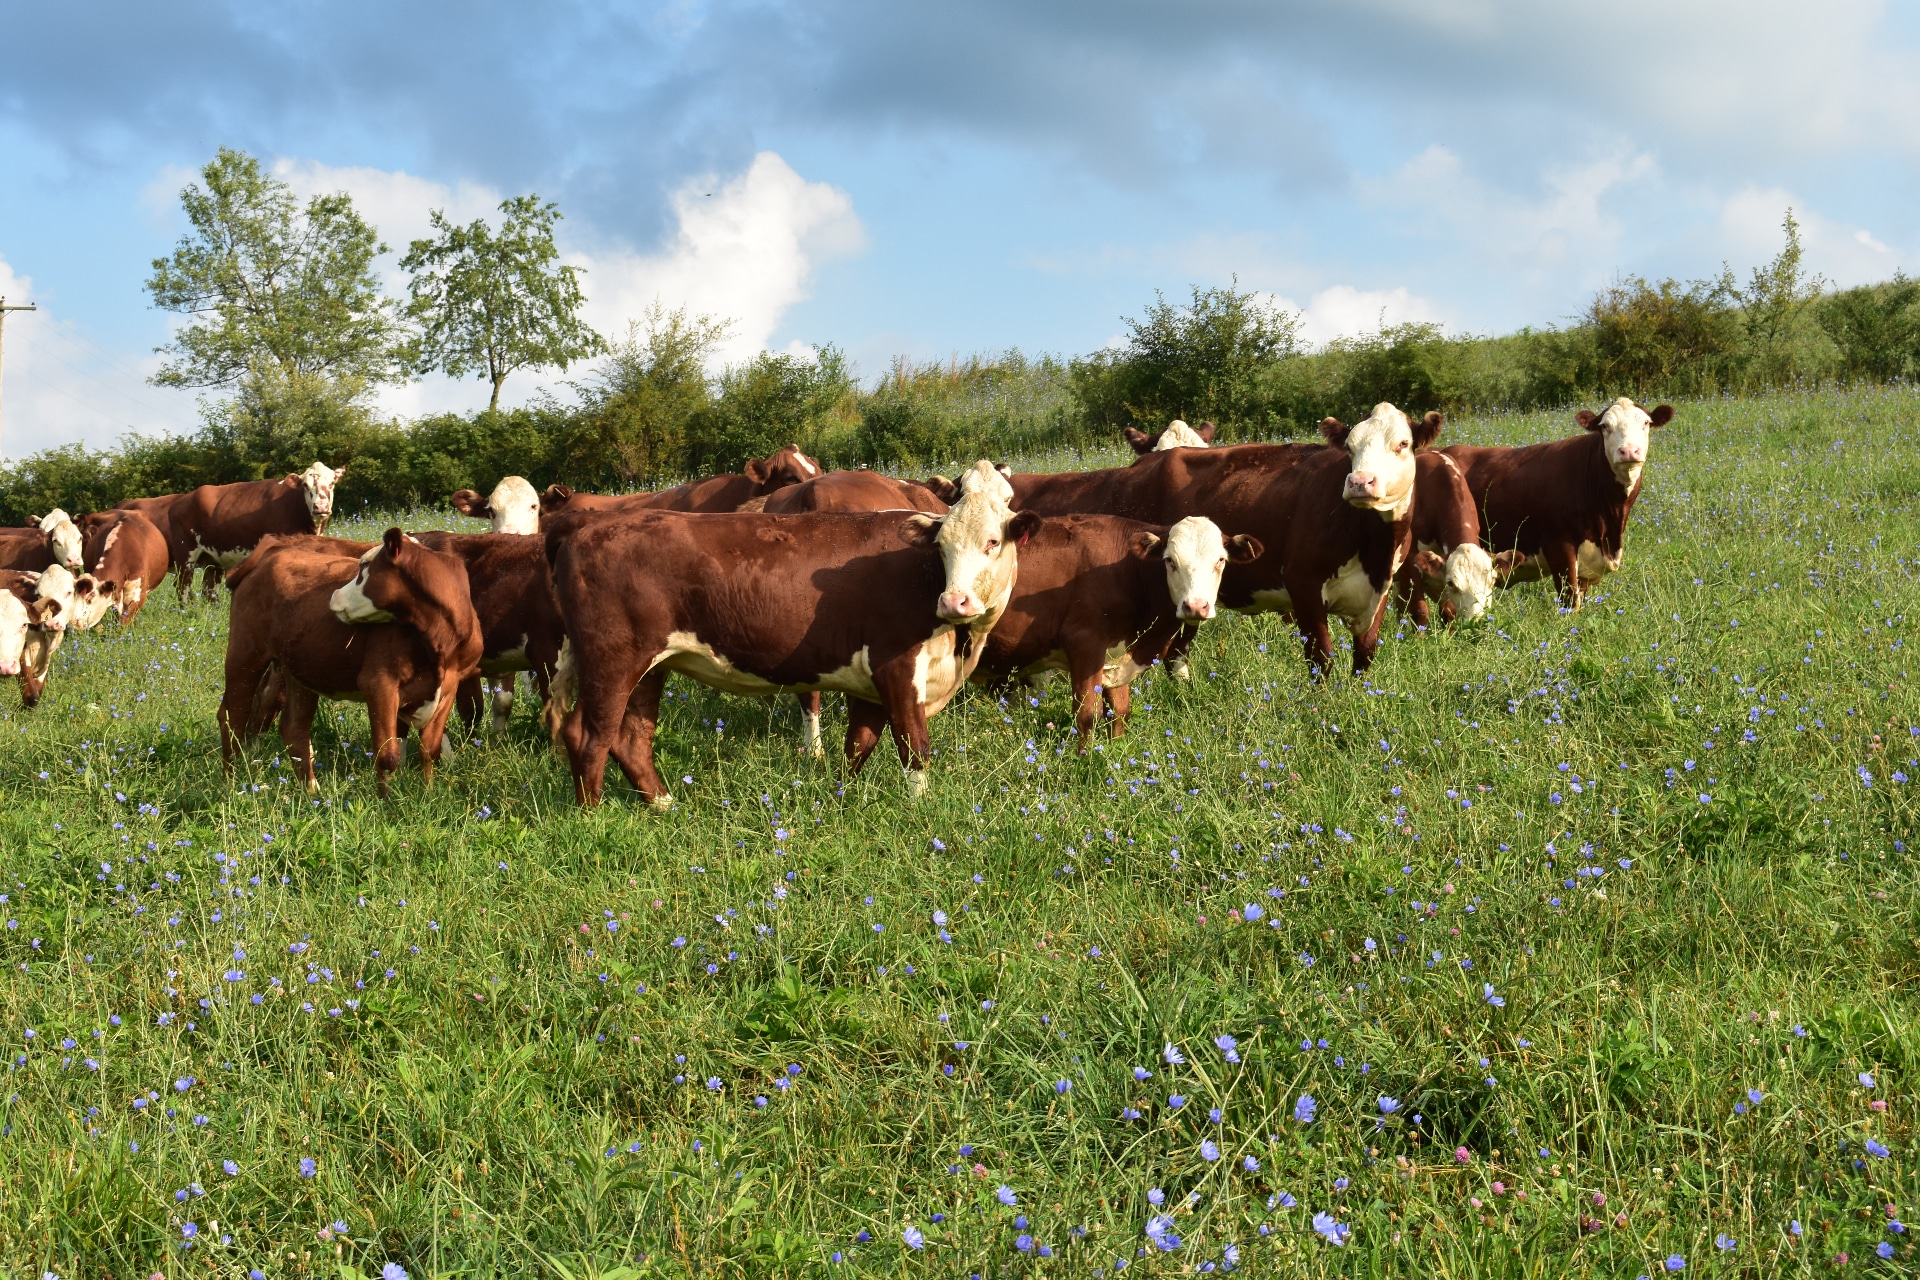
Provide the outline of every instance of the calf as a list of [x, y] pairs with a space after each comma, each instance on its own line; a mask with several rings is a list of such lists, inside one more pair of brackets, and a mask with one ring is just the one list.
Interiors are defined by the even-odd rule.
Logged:
[[612, 496], [576, 493], [564, 484], [551, 485], [541, 496], [542, 513], [548, 516], [563, 508], [574, 510], [635, 510], [646, 509], [709, 513], [732, 512], [750, 501], [822, 474], [818, 463], [791, 444], [763, 460], [748, 460], [741, 474], [719, 475], [654, 492]]
[[230, 771], [234, 752], [262, 726], [263, 685], [271, 672], [285, 691], [279, 732], [310, 792], [319, 788], [312, 760], [310, 732], [319, 696], [367, 703], [378, 791], [384, 797], [403, 756], [402, 717], [419, 732], [423, 776], [429, 785], [458, 682], [476, 667], [484, 647], [460, 561], [416, 543], [396, 528], [388, 530], [379, 546], [355, 559], [291, 543], [265, 545], [227, 575], [232, 601], [223, 698], [218, 713], [224, 766]]
[[94, 586], [92, 579], [83, 575], [77, 579], [66, 567], [55, 564], [35, 574], [3, 570], [5, 590], [28, 607], [29, 619], [18, 670], [23, 707], [33, 709], [41, 698], [53, 658], [77, 613], [89, 606]]
[[425, 532], [414, 535], [421, 544], [459, 559], [465, 567], [470, 597], [484, 639], [477, 675], [463, 682], [458, 692], [457, 710], [469, 727], [479, 722], [484, 679], [494, 679], [492, 732], [505, 734], [512, 713], [515, 673], [527, 670], [543, 703], [549, 698], [551, 678], [565, 637], [540, 538], [518, 534], [464, 534]]
[[1124, 434], [1127, 442], [1137, 454], [1143, 455], [1175, 448], [1203, 448], [1211, 446], [1217, 429], [1212, 421], [1204, 422], [1197, 428], [1190, 427], [1184, 421], [1176, 419], [1160, 432], [1151, 436], [1133, 427], [1124, 428]]
[[75, 574], [83, 571], [83, 536], [65, 511], [55, 508], [44, 517], [35, 518], [31, 525], [0, 529], [0, 568], [26, 572], [37, 572], [55, 564], [63, 565]]
[[1566, 608], [1578, 609], [1584, 591], [1621, 566], [1627, 520], [1639, 494], [1652, 431], [1673, 419], [1672, 406], [1661, 404], [1650, 412], [1623, 396], [1598, 415], [1583, 409], [1575, 416], [1583, 435], [1522, 447], [1454, 446], [1442, 451], [1460, 465], [1479, 510], [1484, 539], [1495, 552], [1514, 551], [1525, 557], [1505, 582], [1529, 581], [1552, 574]]
[[1266, 549], [1256, 562], [1228, 565], [1219, 593], [1220, 604], [1239, 613], [1280, 612], [1293, 616], [1310, 666], [1317, 673], [1332, 669], [1329, 616], [1343, 619], [1354, 639], [1353, 671], [1365, 671], [1375, 653], [1392, 578], [1411, 552], [1416, 450], [1430, 444], [1442, 428], [1441, 414], [1430, 413], [1416, 423], [1390, 404], [1380, 403], [1368, 418], [1350, 427], [1330, 418], [1321, 423], [1326, 444], [1241, 445], [1203, 450], [1177, 449], [1146, 455], [1128, 467], [1057, 475], [1014, 475], [1014, 507], [1054, 515], [1078, 511], [1107, 513], [1169, 526], [1186, 515], [1207, 515], [1227, 535], [1248, 534]]
[[[246, 559], [262, 538], [272, 534], [321, 534], [330, 518], [335, 486], [346, 473], [345, 466], [337, 471], [317, 461], [303, 472], [281, 478], [221, 485], [205, 485], [171, 499], [166, 508], [165, 523], [155, 521], [167, 538], [179, 596], [184, 601], [195, 567], [206, 566], [204, 591], [213, 600], [220, 573]], [[123, 502], [119, 509], [142, 509]]]
[[530, 483], [520, 476], [508, 476], [499, 482], [488, 497], [483, 499], [475, 490], [463, 489], [453, 494], [449, 502], [456, 510], [472, 518], [490, 521], [492, 533], [538, 534], [542, 500]]
[[691, 515], [656, 511], [569, 514], [551, 522], [544, 537], [568, 641], [556, 687], [577, 686], [579, 701], [559, 727], [582, 805], [599, 803], [609, 753], [651, 805], [667, 807], [672, 800], [653, 764], [652, 744], [665, 677], [675, 670], [727, 692], [762, 695], [783, 690], [839, 689], [851, 695], [846, 754], [857, 771], [889, 723], [914, 794], [924, 793], [931, 746], [927, 724], [970, 676], [1013, 588], [1019, 550], [1041, 525], [1038, 516], [1013, 512], [988, 494], [971, 494], [941, 518], [921, 512]]
[[47, 643], [46, 630], [66, 606], [57, 596], [42, 597], [38, 591], [41, 574], [0, 569], [0, 676], [15, 676], [20, 679], [23, 705], [30, 709], [38, 702], [53, 648]]
[[170, 567], [170, 554], [164, 537], [146, 516], [136, 511], [111, 510], [84, 517], [79, 526], [84, 539], [84, 561], [96, 586], [85, 618], [76, 624], [83, 630], [95, 625], [110, 607], [116, 612], [123, 626], [132, 626], [150, 591], [164, 579]]
[[1423, 450], [1415, 454], [1416, 478], [1412, 515], [1414, 550], [1397, 574], [1395, 596], [1402, 610], [1421, 628], [1430, 627], [1429, 599], [1439, 602], [1444, 621], [1475, 620], [1486, 614], [1498, 574], [1495, 562], [1481, 546], [1478, 510], [1461, 470], [1453, 460], [1439, 451]]

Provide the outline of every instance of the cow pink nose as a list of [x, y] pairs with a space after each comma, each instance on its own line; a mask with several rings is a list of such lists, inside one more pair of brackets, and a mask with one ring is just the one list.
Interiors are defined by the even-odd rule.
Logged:
[[1371, 493], [1379, 492], [1380, 480], [1374, 473], [1353, 472], [1347, 477], [1346, 486], [1350, 492]]
[[938, 598], [937, 611], [940, 616], [951, 619], [969, 618], [978, 615], [982, 610], [967, 591], [962, 590], [945, 592]]
[[1620, 446], [1619, 456], [1622, 461], [1633, 462], [1640, 462], [1644, 460], [1644, 451], [1642, 447], [1630, 444]]
[[1202, 619], [1208, 619], [1212, 617], [1214, 612], [1214, 604], [1202, 598], [1195, 597], [1187, 599], [1182, 610], [1187, 617]]
[[16, 661], [0, 661], [0, 675], [9, 676], [13, 676], [19, 674], [19, 663]]

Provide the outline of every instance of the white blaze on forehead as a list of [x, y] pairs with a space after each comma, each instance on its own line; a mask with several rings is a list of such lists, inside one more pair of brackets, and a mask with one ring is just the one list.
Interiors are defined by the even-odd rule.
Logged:
[[55, 507], [37, 525], [41, 532], [49, 537], [50, 545], [54, 558], [60, 563], [76, 570], [82, 568], [83, 540], [79, 531], [64, 510]]
[[391, 622], [394, 615], [382, 609], [365, 594], [364, 586], [372, 561], [383, 548], [375, 547], [360, 556], [360, 568], [353, 579], [332, 593], [329, 602], [330, 609], [341, 622], [351, 625]]
[[818, 474], [818, 470], [806, 456], [798, 450], [794, 449], [790, 451], [795, 462], [802, 473], [810, 477]]
[[1412, 500], [1416, 468], [1412, 429], [1408, 416], [1390, 403], [1377, 403], [1370, 416], [1350, 428], [1346, 444], [1351, 460], [1350, 474], [1370, 474], [1379, 480], [1379, 493], [1354, 503], [1379, 512], [1386, 518], [1397, 519], [1405, 514]]
[[959, 478], [959, 489], [963, 495], [979, 493], [994, 497], [1003, 505], [1010, 505], [1014, 496], [1013, 488], [1003, 472], [987, 459], [981, 459]]
[[1188, 604], [1204, 603], [1209, 613], [1216, 604], [1222, 576], [1227, 560], [1224, 537], [1216, 524], [1206, 517], [1187, 517], [1174, 524], [1169, 530], [1163, 555], [1170, 594], [1177, 611]]
[[498, 482], [488, 499], [494, 533], [533, 534], [539, 532], [540, 503], [538, 494], [527, 480], [519, 476], [509, 476]]
[[0, 676], [19, 674], [26, 639], [28, 616], [25, 604], [10, 592], [0, 591]]
[[1154, 447], [1155, 452], [1184, 447], [1208, 447], [1207, 442], [1185, 422], [1181, 420], [1174, 420], [1159, 436]]
[[1495, 584], [1495, 572], [1491, 556], [1477, 543], [1462, 543], [1446, 558], [1444, 574], [1446, 598], [1455, 606], [1456, 620], [1469, 621], [1483, 617], [1491, 602]]
[[1631, 490], [1637, 481], [1649, 451], [1653, 422], [1647, 412], [1629, 398], [1620, 397], [1604, 411], [1599, 420], [1605, 457], [1622, 487]]

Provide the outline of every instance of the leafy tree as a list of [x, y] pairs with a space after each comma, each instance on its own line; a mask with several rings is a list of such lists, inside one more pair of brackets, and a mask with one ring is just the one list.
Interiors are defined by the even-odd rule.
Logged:
[[530, 194], [505, 200], [499, 207], [504, 218], [497, 236], [483, 218], [463, 227], [450, 223], [439, 209], [430, 216], [438, 238], [414, 240], [400, 265], [412, 274], [408, 314], [422, 326], [417, 352], [417, 368], [439, 369], [456, 378], [479, 372], [491, 382], [490, 410], [497, 409], [501, 385], [509, 374], [523, 367], [560, 367], [607, 351], [605, 341], [577, 317], [584, 298], [579, 285], [580, 268], [558, 264], [552, 229], [561, 216], [557, 205]]
[[762, 351], [745, 363], [727, 368], [719, 380], [718, 396], [692, 423], [691, 461], [696, 467], [715, 472], [738, 471], [747, 460], [762, 457], [789, 443], [812, 446], [831, 417], [849, 401], [855, 385], [843, 354], [830, 344], [820, 348], [813, 360], [794, 355]]
[[1808, 303], [1819, 297], [1825, 283], [1821, 276], [1804, 276], [1798, 222], [1789, 208], [1783, 217], [1784, 247], [1771, 262], [1754, 270], [1745, 289], [1734, 288], [1731, 270], [1723, 272], [1721, 289], [1739, 305], [1747, 330], [1751, 358], [1764, 386], [1786, 381], [1795, 371], [1791, 349]]
[[1597, 293], [1583, 318], [1591, 335], [1593, 366], [1585, 389], [1605, 397], [1626, 394], [1645, 397], [1713, 393], [1726, 385], [1741, 348], [1738, 320], [1729, 309], [1730, 275], [1717, 280], [1683, 284], [1670, 278], [1653, 285], [1643, 278], [1620, 280]]
[[581, 402], [567, 453], [572, 475], [601, 477], [629, 485], [689, 472], [690, 425], [711, 403], [711, 390], [705, 364], [731, 327], [731, 322], [688, 314], [684, 307], [668, 312], [656, 301], [642, 321], [630, 322], [626, 338], [613, 344], [606, 360], [590, 383], [575, 386]]
[[312, 375], [372, 382], [398, 377], [398, 327], [374, 271], [374, 259], [385, 250], [374, 229], [358, 216], [347, 193], [313, 196], [302, 209], [288, 185], [264, 172], [254, 156], [224, 147], [180, 195], [191, 229], [168, 258], [155, 259], [147, 288], [156, 307], [194, 317], [162, 351], [172, 357], [151, 380], [159, 386], [226, 387], [238, 384], [256, 365], [271, 364], [284, 376]]
[[1842, 375], [1857, 380], [1888, 381], [1920, 373], [1920, 283], [1897, 271], [1891, 282], [1845, 290], [1821, 300], [1816, 311], [1817, 321], [1839, 352]]

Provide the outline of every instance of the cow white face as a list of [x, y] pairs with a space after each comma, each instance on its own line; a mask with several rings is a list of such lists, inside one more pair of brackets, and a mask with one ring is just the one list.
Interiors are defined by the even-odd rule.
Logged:
[[[40, 573], [35, 592], [36, 601], [50, 603], [53, 607], [47, 610], [39, 625], [39, 629], [51, 633], [60, 633], [66, 629], [75, 612], [77, 591], [75, 576], [62, 565], [53, 565]], [[91, 579], [86, 579], [87, 583], [91, 589]]]
[[1190, 447], [1203, 448], [1208, 447], [1209, 441], [1182, 420], [1174, 420], [1162, 432], [1157, 439], [1153, 451], [1158, 452], [1177, 448]]
[[1478, 543], [1461, 543], [1446, 558], [1444, 570], [1444, 597], [1454, 608], [1456, 621], [1471, 621], [1484, 617], [1490, 605], [1495, 585], [1495, 570], [1492, 558]]
[[39, 521], [38, 527], [43, 534], [47, 535], [54, 561], [77, 573], [83, 570], [83, 538], [65, 510], [55, 508]]
[[1225, 538], [1215, 523], [1204, 517], [1188, 517], [1172, 525], [1164, 541], [1152, 534], [1136, 535], [1134, 553], [1144, 555], [1158, 552], [1163, 560], [1170, 595], [1177, 617], [1193, 622], [1214, 617], [1223, 572], [1229, 563], [1247, 563], [1262, 553], [1261, 543], [1245, 535]]
[[509, 476], [499, 482], [487, 500], [491, 515], [492, 531], [496, 533], [538, 534], [540, 526], [540, 503], [538, 494], [527, 480], [518, 476]]
[[935, 603], [938, 616], [950, 622], [965, 622], [1004, 610], [1017, 573], [1017, 548], [1028, 540], [1040, 525], [1039, 517], [1030, 512], [1013, 513], [994, 493], [965, 493], [937, 523], [936, 543], [942, 558], [946, 586]]
[[1584, 410], [1577, 420], [1588, 430], [1601, 434], [1603, 455], [1622, 489], [1631, 492], [1638, 483], [1650, 449], [1651, 432], [1672, 418], [1671, 406], [1660, 405], [1650, 414], [1629, 398], [1620, 397], [1596, 418]]
[[373, 560], [383, 551], [384, 547], [375, 547], [362, 554], [359, 560], [359, 569], [352, 580], [332, 593], [329, 602], [330, 609], [341, 622], [350, 625], [393, 622], [393, 614], [377, 605], [366, 593], [366, 584]]
[[115, 603], [117, 594], [114, 584], [101, 582], [91, 575], [83, 574], [74, 580], [74, 599], [68, 625], [72, 630], [85, 631], [97, 625]]
[[960, 477], [958, 484], [962, 495], [977, 493], [989, 496], [1003, 505], [1010, 505], [1015, 494], [1010, 482], [1011, 469], [1003, 464], [995, 464], [982, 458]]
[[1321, 425], [1329, 441], [1345, 446], [1352, 461], [1342, 494], [1350, 505], [1377, 512], [1390, 523], [1406, 516], [1411, 504], [1416, 473], [1415, 451], [1429, 444], [1439, 433], [1441, 421], [1439, 413], [1430, 413], [1417, 424], [1394, 406], [1383, 401], [1375, 406], [1369, 417], [1347, 429], [1331, 418]]
[[15, 676], [19, 674], [30, 621], [28, 605], [9, 592], [0, 591], [0, 676]]
[[323, 533], [332, 511], [335, 487], [346, 471], [345, 466], [337, 471], [316, 460], [306, 470], [291, 478], [300, 484], [315, 533]]

